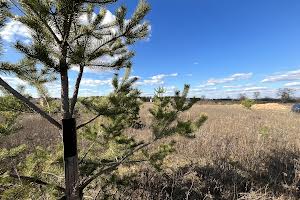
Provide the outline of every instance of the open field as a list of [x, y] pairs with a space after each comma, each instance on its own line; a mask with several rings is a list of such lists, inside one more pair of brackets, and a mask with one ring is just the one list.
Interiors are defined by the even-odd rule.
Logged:
[[[124, 196], [120, 199], [252, 199], [300, 199], [300, 115], [291, 113], [287, 105], [286, 109], [262, 108], [249, 110], [237, 105], [204, 105], [196, 104], [187, 113], [182, 113], [181, 117], [187, 119], [194, 119], [201, 113], [208, 114], [208, 120], [197, 133], [195, 139], [187, 139], [177, 136], [171, 138], [177, 141], [177, 152], [168, 157], [164, 163], [164, 170], [160, 172], [155, 172], [147, 166], [140, 164], [129, 169], [124, 167], [120, 169], [120, 173], [130, 173], [130, 171], [143, 171], [130, 183], [130, 187], [121, 192]], [[11, 147], [17, 144], [25, 143], [30, 147], [35, 145], [50, 146], [60, 141], [60, 136], [57, 130], [42, 119], [34, 115], [23, 117], [22, 122], [24, 128], [19, 132], [3, 139], [0, 143], [2, 147]], [[150, 115], [147, 111], [151, 103], [142, 104], [141, 119], [146, 126], [143, 130], [128, 130], [128, 134], [133, 135], [142, 140], [147, 140], [149, 131], [148, 127]]]

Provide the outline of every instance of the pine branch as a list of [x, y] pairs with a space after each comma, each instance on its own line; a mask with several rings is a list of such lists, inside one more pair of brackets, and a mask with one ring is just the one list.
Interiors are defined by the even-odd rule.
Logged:
[[105, 4], [117, 2], [117, 0], [97, 0], [99, 1], [95, 0], [87, 0], [83, 1], [86, 3], [97, 4], [101, 4], [99, 5], [104, 4]]
[[42, 110], [34, 104], [27, 98], [14, 89], [9, 85], [0, 77], [0, 85], [2, 86], [13, 95], [18, 99], [25, 103], [28, 106], [39, 114], [47, 120], [52, 124], [58, 128], [61, 129], [62, 127], [60, 123], [58, 122], [44, 111]]
[[112, 38], [109, 40], [105, 42], [95, 49], [90, 55], [92, 55], [96, 53], [98, 51], [103, 47], [108, 44], [124, 36], [126, 36], [124, 35], [128, 32], [124, 32], [124, 33]]
[[83, 164], [83, 162], [90, 151], [96, 143], [95, 141], [94, 141], [83, 155], [83, 156], [80, 161], [79, 164], [79, 166], [82, 162]]
[[39, 61], [41, 63], [45, 65], [45, 67], [52, 68], [57, 71], [59, 71], [59, 68], [51, 55], [51, 54], [48, 48], [49, 47], [44, 44], [40, 44], [36, 43], [30, 46], [30, 47], [21, 43], [19, 40], [15, 45], [15, 48], [26, 55], [27, 58], [30, 58], [35, 61]]
[[110, 166], [104, 169], [103, 168], [98, 172], [93, 175], [82, 182], [78, 187], [79, 191], [81, 191], [90, 184], [90, 183], [101, 175], [105, 173], [109, 172], [116, 169], [117, 168], [122, 164], [124, 164], [130, 156], [131, 156], [136, 152], [140, 150], [145, 148], [151, 144], [153, 143], [151, 142], [143, 144], [142, 144], [135, 149], [131, 151], [127, 154], [120, 160], [114, 163]]
[[80, 69], [76, 82], [74, 91], [73, 96], [71, 103], [71, 109], [70, 107], [71, 117], [74, 114], [75, 106], [76, 105], [79, 91], [80, 84], [82, 77], [84, 69], [85, 68], [81, 65], [80, 64]]
[[13, 73], [18, 74], [16, 75], [21, 75], [30, 73], [34, 71], [35, 70], [28, 69], [24, 67], [23, 68], [18, 65], [11, 64], [6, 62], [2, 62], [1, 64], [0, 62], [0, 73], [8, 74]]
[[103, 114], [99, 114], [97, 115], [91, 119], [86, 122], [85, 122], [80, 125], [76, 127], [77, 130], [87, 125], [95, 120]]
[[57, 43], [60, 44], [62, 43], [62, 40], [61, 42], [56, 34], [49, 25], [45, 19], [40, 16], [39, 13], [38, 13], [33, 9], [31, 9], [33, 13], [35, 13], [36, 16], [38, 16], [39, 20], [45, 25], [47, 29], [51, 34]]
[[87, 67], [97, 67], [101, 69], [102, 67], [102, 69], [111, 68], [115, 68], [111, 66], [112, 65], [106, 64], [102, 63], [104, 64], [86, 64]]
[[60, 34], [63, 35], [62, 31], [59, 26], [58, 23], [56, 16], [56, 14], [52, 12], [50, 13], [52, 14], [54, 21], [54, 23]]
[[68, 40], [70, 33], [72, 23], [74, 14], [72, 13], [70, 16], [70, 18], [66, 17], [68, 18], [65, 18], [63, 25], [64, 31], [63, 39], [62, 43], [65, 48], [65, 44], [66, 45], [70, 46], [68, 44]]
[[26, 13], [17, 5], [18, 4], [13, 1], [15, 0], [8, 0], [10, 3], [14, 5], [17, 9], [18, 10], [23, 14], [26, 15]]
[[96, 120], [98, 117], [103, 116], [109, 116], [121, 114], [124, 112], [123, 110], [105, 109], [105, 111], [98, 111], [99, 113], [94, 117], [87, 121], [76, 127], [76, 131], [77, 130], [83, 127]]

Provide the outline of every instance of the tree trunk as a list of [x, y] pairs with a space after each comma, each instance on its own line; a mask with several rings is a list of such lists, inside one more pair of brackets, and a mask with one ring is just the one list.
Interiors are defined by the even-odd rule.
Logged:
[[65, 176], [65, 181], [66, 189], [65, 193], [66, 197], [67, 200], [78, 200], [81, 198], [79, 192], [77, 188], [78, 184], [78, 178], [79, 174], [78, 167], [78, 162], [77, 143], [76, 126], [76, 122], [74, 118], [69, 118], [71, 119], [64, 119], [62, 120], [63, 128], [63, 136], [64, 154]]
[[[62, 67], [61, 74], [61, 96], [63, 117], [62, 121], [63, 131], [64, 158], [65, 176], [65, 184], [66, 188], [65, 195], [67, 200], [79, 200], [80, 198], [79, 192], [77, 188], [78, 184], [79, 175], [78, 166], [77, 141], [76, 128], [76, 120], [71, 116], [69, 108], [69, 93], [68, 72], [66, 67]], [[65, 66], [63, 63], [61, 66]]]
[[61, 72], [61, 93], [62, 111], [63, 119], [69, 119], [73, 116], [70, 115], [69, 100], [69, 86], [68, 73], [67, 69], [62, 69]]

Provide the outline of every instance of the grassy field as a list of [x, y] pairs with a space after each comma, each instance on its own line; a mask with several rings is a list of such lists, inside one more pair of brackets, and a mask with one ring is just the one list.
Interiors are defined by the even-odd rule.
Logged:
[[[166, 159], [164, 163], [164, 170], [157, 172], [147, 166], [141, 164], [130, 168], [120, 168], [120, 173], [130, 173], [130, 171], [140, 171], [140, 175], [134, 178], [127, 189], [122, 192], [124, 199], [256, 199], [300, 199], [300, 115], [291, 113], [288, 106], [257, 106], [250, 110], [238, 105], [205, 105], [196, 104], [187, 113], [182, 113], [181, 117], [187, 119], [193, 119], [201, 113], [206, 113], [209, 117], [207, 121], [196, 134], [196, 139], [188, 139], [177, 136], [170, 138], [176, 140], [177, 151]], [[25, 143], [32, 148], [36, 145], [50, 147], [61, 140], [58, 131], [37, 115], [24, 116], [21, 122], [24, 127], [21, 131], [4, 139], [0, 143], [2, 147], [11, 147], [17, 144]], [[133, 135], [142, 140], [149, 140], [149, 114], [147, 110], [151, 107], [151, 103], [142, 104], [141, 119], [146, 126], [143, 130], [128, 129], [128, 134]]]

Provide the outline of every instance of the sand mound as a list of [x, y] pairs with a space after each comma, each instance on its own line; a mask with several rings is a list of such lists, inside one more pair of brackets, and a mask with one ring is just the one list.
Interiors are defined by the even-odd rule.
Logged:
[[267, 103], [265, 104], [256, 104], [251, 107], [251, 108], [261, 110], [261, 109], [270, 110], [288, 110], [289, 108], [288, 106], [276, 103]]

